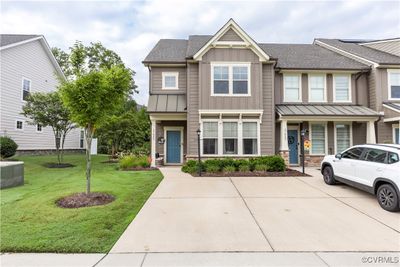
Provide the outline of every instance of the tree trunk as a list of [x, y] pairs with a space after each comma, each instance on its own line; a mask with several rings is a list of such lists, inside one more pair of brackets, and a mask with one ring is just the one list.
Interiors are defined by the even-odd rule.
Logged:
[[60, 139], [58, 138], [59, 134], [59, 132], [57, 131], [55, 132], [55, 136], [56, 152], [57, 156], [58, 164], [61, 164], [60, 151]]
[[87, 181], [86, 189], [86, 193], [89, 194], [90, 192], [90, 187], [91, 169], [91, 145], [93, 134], [94, 129], [93, 128], [90, 124], [86, 129], [86, 172], [86, 183]]
[[64, 150], [65, 139], [66, 137], [67, 132], [65, 130], [61, 136], [61, 145], [60, 158], [61, 162], [63, 162]]
[[115, 157], [115, 152], [116, 150], [114, 142], [112, 142], [112, 143], [111, 158], [114, 159]]

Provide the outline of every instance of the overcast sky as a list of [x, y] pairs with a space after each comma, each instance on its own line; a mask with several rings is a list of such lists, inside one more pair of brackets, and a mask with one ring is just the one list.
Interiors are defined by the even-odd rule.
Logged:
[[148, 72], [141, 62], [160, 38], [186, 38], [190, 34], [213, 34], [231, 17], [254, 39], [259, 42], [292, 43], [310, 43], [317, 37], [354, 39], [359, 38], [374, 39], [400, 37], [400, 1], [309, 1], [195, 1], [191, 0], [181, 1], [71, 1], [67, 2], [55, 1], [1, 1], [0, 33], [43, 34], [50, 45], [68, 49], [77, 39], [86, 43], [98, 41], [119, 54], [127, 65], [136, 71], [135, 79], [140, 93], [134, 97], [140, 104], [147, 104], [148, 94]]

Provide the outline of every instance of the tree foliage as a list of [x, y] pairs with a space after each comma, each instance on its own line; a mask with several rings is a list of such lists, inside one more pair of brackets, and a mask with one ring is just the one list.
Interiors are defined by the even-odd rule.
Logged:
[[23, 110], [22, 114], [30, 119], [29, 124], [37, 125], [38, 124], [44, 127], [51, 127], [54, 135], [58, 160], [59, 164], [63, 161], [63, 154], [64, 142], [67, 135], [74, 127], [74, 124], [71, 122], [69, 110], [64, 107], [58, 92], [42, 93], [44, 92], [30, 93], [30, 95], [22, 109]]

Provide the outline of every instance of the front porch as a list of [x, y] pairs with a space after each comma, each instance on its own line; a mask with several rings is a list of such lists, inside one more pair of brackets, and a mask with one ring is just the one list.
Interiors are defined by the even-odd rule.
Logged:
[[297, 166], [301, 165], [301, 131], [305, 131], [304, 140], [308, 141], [309, 146], [305, 146], [305, 166], [318, 166], [325, 155], [330, 155], [338, 153], [354, 145], [367, 143], [372, 144], [376, 143], [375, 123], [379, 118], [379, 114], [365, 107], [347, 105], [337, 106], [331, 105], [327, 106], [307, 105], [281, 105], [277, 107], [278, 118], [276, 128], [277, 151], [285, 160], [288, 165], [293, 166]]

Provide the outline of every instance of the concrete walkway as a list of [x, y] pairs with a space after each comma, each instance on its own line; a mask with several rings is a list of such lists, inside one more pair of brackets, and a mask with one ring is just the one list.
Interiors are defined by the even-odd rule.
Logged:
[[314, 169], [306, 169], [313, 177], [193, 177], [180, 171], [177, 167], [160, 168], [164, 175], [164, 179], [112, 249], [110, 253], [179, 252], [293, 252], [400, 251], [400, 214], [383, 211], [373, 196], [344, 185], [329, 186], [325, 184], [318, 170]]
[[152, 253], [104, 254], [6, 254], [0, 255], [0, 265], [4, 267], [103, 267], [107, 266], [114, 267], [137, 267], [166, 266], [170, 267], [213, 266], [217, 267], [232, 266], [310, 266], [330, 266], [334, 267], [339, 266], [383, 266], [388, 267], [395, 266], [399, 266], [400, 253], [393, 253], [384, 252], [374, 253], [370, 252], [364, 253], [313, 252], [303, 253], [271, 252], [256, 252], [252, 253], [228, 252], [226, 253]]

